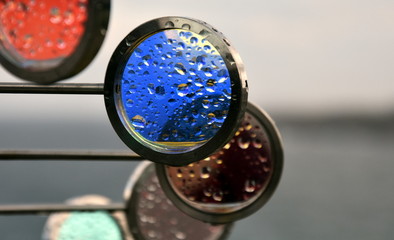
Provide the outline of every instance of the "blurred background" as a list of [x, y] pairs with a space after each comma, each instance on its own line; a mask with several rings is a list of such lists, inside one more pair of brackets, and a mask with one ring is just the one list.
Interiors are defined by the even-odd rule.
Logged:
[[[394, 2], [386, 0], [341, 0], [321, 1], [303, 0], [299, 1], [281, 0], [274, 1], [258, 0], [230, 1], [219, 0], [181, 1], [133, 1], [113, 0], [109, 27], [105, 41], [97, 57], [82, 73], [64, 83], [102, 83], [110, 56], [120, 41], [135, 27], [153, 18], [171, 15], [188, 16], [206, 21], [224, 33], [238, 50], [245, 64], [249, 82], [249, 100], [268, 111], [276, 122], [283, 136], [285, 155], [285, 166], [281, 183], [270, 201], [260, 211], [236, 224], [229, 240], [290, 239], [392, 239], [394, 218], [394, 113]], [[0, 149], [50, 149], [127, 150], [110, 125], [102, 96], [14, 95], [1, 94], [0, 99]], [[137, 163], [0, 162], [0, 204], [59, 202], [71, 197], [92, 193], [100, 194], [121, 202], [124, 185]], [[0, 238], [6, 240], [39, 239], [46, 216], [0, 216]], [[1, 82], [22, 82], [0, 68]]]

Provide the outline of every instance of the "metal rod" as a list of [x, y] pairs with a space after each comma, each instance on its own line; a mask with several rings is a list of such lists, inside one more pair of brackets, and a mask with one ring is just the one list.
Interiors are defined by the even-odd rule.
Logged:
[[122, 211], [126, 210], [124, 203], [112, 203], [105, 205], [79, 205], [57, 204], [39, 204], [17, 205], [0, 205], [0, 215], [37, 215], [39, 214], [44, 215], [48, 215], [52, 213], [60, 212], [83, 211], [110, 211], [108, 212]]
[[140, 156], [130, 152], [111, 152], [77, 151], [51, 151], [15, 150], [0, 150], [0, 161], [23, 160], [46, 160], [59, 161], [68, 160], [66, 161], [74, 160], [105, 161], [136, 161], [145, 160]]
[[86, 83], [75, 83], [77, 84], [72, 83], [64, 84], [42, 85], [33, 84], [27, 83], [0, 83], [0, 93], [23, 94], [77, 94], [100, 95], [104, 95], [104, 89], [103, 84], [98, 83], [94, 84]]

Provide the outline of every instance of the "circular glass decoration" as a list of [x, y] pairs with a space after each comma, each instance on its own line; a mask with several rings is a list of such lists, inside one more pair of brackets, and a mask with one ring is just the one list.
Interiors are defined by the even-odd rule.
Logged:
[[105, 97], [107, 112], [116, 131], [123, 141], [135, 152], [150, 160], [171, 165], [182, 165], [195, 161], [210, 154], [223, 145], [234, 133], [244, 112], [247, 95], [246, 79], [242, 64], [238, 55], [224, 36], [215, 29], [205, 23], [186, 18], [176, 17], [166, 17], [147, 22], [131, 32], [120, 44], [114, 53], [108, 66], [105, 82]]
[[2, 65], [13, 74], [23, 79], [46, 84], [68, 78], [78, 73], [86, 67], [95, 56], [103, 41], [108, 24], [110, 4], [110, 0], [11, 0], [0, 2], [0, 60]]
[[125, 197], [127, 204], [127, 215], [131, 234], [137, 240], [165, 240], [169, 239], [182, 240], [222, 240], [227, 239], [232, 224], [222, 225], [212, 225], [202, 222], [191, 217], [178, 210], [166, 196], [161, 188], [156, 175], [153, 163], [149, 162], [142, 162], [134, 173], [128, 183], [125, 190]]
[[[105, 211], [95, 211], [89, 212], [77, 211], [75, 212], [51, 214], [46, 223], [43, 233], [43, 240], [68, 240], [73, 239], [96, 240], [131, 240], [131, 239], [124, 230], [126, 226], [124, 214], [119, 212], [111, 214]], [[96, 195], [88, 195], [71, 199], [67, 203], [76, 205], [89, 204], [104, 205], [109, 203], [108, 199], [104, 197]]]
[[186, 213], [200, 220], [213, 223], [222, 223], [231, 222], [247, 216], [256, 211], [266, 203], [273, 193], [278, 183], [282, 171], [283, 159], [283, 152], [279, 134], [273, 122], [266, 113], [249, 104], [241, 125], [234, 136], [221, 150], [202, 160], [182, 167], [173, 167], [156, 164], [156, 168], [159, 178], [164, 191], [177, 207]]

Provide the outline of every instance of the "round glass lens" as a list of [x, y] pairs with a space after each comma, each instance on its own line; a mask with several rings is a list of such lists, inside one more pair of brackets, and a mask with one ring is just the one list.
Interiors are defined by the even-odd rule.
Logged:
[[168, 29], [156, 33], [148, 37], [141, 42], [132, 50], [122, 73], [120, 86], [121, 96], [121, 113], [124, 125], [128, 127], [129, 132], [141, 143], [149, 146], [160, 152], [169, 153], [180, 153], [189, 151], [202, 145], [214, 136], [222, 126], [227, 116], [231, 100], [231, 82], [226, 64], [216, 48], [202, 36], [193, 32], [182, 29]]
[[261, 196], [270, 180], [274, 170], [274, 165], [271, 152], [270, 141], [264, 128], [257, 118], [246, 112], [241, 126], [230, 142], [225, 145], [223, 149], [207, 158], [198, 162], [182, 167], [166, 167], [168, 181], [178, 196], [190, 205], [199, 210], [211, 213], [229, 213], [237, 211], [249, 205]]
[[11, 62], [22, 68], [36, 70], [46, 70], [57, 66], [66, 58], [73, 54], [85, 31], [85, 22], [88, 16], [87, 9], [88, 0], [16, 0], [12, 1], [0, 1], [0, 53]]
[[157, 178], [153, 164], [149, 164], [145, 169], [139, 182], [132, 191], [139, 194], [138, 195], [135, 202], [130, 204], [136, 208], [136, 214], [135, 216], [138, 227], [138, 234], [141, 235], [138, 239], [152, 240], [161, 239], [165, 240], [169, 239], [190, 240], [199, 240], [203, 239], [208, 240], [215, 240], [222, 239], [227, 233], [227, 225], [211, 225], [192, 218], [176, 208], [166, 196], [161, 188]]

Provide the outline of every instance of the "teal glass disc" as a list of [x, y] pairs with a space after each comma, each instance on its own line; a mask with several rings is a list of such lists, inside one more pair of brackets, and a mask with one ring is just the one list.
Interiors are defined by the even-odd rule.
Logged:
[[69, 217], [65, 220], [61, 227], [57, 240], [75, 240], [79, 239], [88, 240], [122, 240], [122, 232], [119, 226], [110, 214], [106, 212], [99, 211], [97, 212], [74, 212], [70, 213]]

